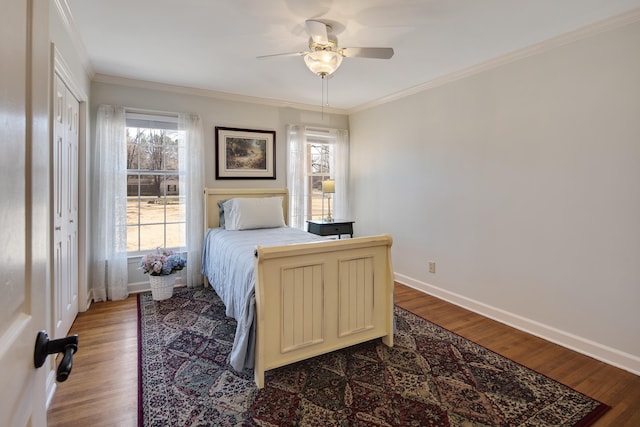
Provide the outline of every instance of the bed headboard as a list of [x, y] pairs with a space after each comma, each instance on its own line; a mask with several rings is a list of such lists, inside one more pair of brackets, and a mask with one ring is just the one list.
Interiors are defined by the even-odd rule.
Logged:
[[239, 197], [247, 198], [250, 197], [275, 197], [282, 196], [284, 219], [286, 224], [288, 224], [288, 190], [284, 188], [205, 188], [204, 192], [205, 200], [204, 204], [205, 212], [205, 233], [208, 228], [214, 228], [219, 227], [219, 212], [218, 201]]

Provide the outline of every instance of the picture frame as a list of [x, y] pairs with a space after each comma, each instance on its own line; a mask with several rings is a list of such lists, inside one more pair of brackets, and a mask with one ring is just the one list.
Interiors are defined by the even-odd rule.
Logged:
[[248, 129], [215, 126], [216, 179], [276, 179], [276, 158], [275, 154], [276, 146], [276, 131]]

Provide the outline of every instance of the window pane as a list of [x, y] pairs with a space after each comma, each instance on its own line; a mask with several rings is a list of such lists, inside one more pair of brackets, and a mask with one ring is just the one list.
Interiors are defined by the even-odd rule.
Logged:
[[150, 129], [145, 149], [147, 153], [145, 169], [156, 170], [162, 170], [164, 162], [164, 152], [163, 148], [164, 132], [159, 130]]
[[160, 198], [164, 197], [165, 193], [165, 175], [155, 174], [153, 175], [144, 175], [141, 177], [140, 194], [141, 196], [145, 197], [149, 200], [153, 200], [153, 197]]
[[320, 220], [327, 216], [328, 210], [328, 194], [323, 197], [322, 186], [322, 182], [327, 179], [329, 179], [329, 176], [323, 175], [310, 176], [311, 183], [311, 187], [309, 191], [310, 202], [309, 211], [312, 218], [309, 219]]
[[[311, 200], [311, 219], [316, 220], [323, 219], [323, 202], [322, 193], [315, 190], [313, 190]], [[324, 214], [326, 217], [327, 204], [326, 199], [324, 202]]]
[[311, 188], [313, 193], [322, 193], [322, 181], [326, 179], [329, 179], [325, 176], [311, 176]]
[[328, 144], [310, 144], [310, 160], [311, 174], [330, 174], [330, 165], [331, 161], [330, 156], [330, 149]]
[[182, 247], [186, 246], [186, 241], [185, 237], [186, 233], [186, 227], [184, 223], [178, 224], [167, 224], [166, 228], [167, 236], [167, 247], [174, 248]]
[[171, 175], [167, 174], [165, 180], [164, 184], [165, 188], [164, 191], [167, 196], [172, 196], [176, 197], [180, 194], [179, 187], [179, 175]]
[[135, 174], [131, 174], [127, 176], [127, 196], [132, 196], [137, 197], [139, 194], [139, 192], [140, 176], [139, 176]]
[[185, 208], [184, 199], [176, 196], [167, 196], [166, 201], [166, 222], [185, 222]]
[[164, 147], [165, 155], [164, 169], [167, 170], [177, 171], [179, 169], [178, 143], [177, 139], [175, 140], [167, 140]]
[[127, 225], [137, 225], [139, 220], [139, 210], [140, 206], [138, 197], [137, 196], [133, 197], [127, 197]]
[[[129, 135], [126, 136], [128, 141], [127, 146], [127, 169], [138, 169], [139, 162], [139, 158], [138, 156], [139, 152], [139, 148], [138, 144], [129, 139]], [[127, 134], [129, 134], [129, 130], [127, 130]]]
[[164, 224], [159, 224], [157, 225], [144, 225], [140, 226], [140, 250], [143, 251], [155, 250], [158, 247], [164, 247], [165, 244], [164, 239]]
[[127, 251], [131, 252], [139, 250], [139, 228], [136, 224], [136, 226], [127, 226]]
[[165, 222], [165, 206], [163, 198], [148, 197], [146, 198], [141, 198], [140, 211], [140, 225], [149, 224], [161, 224]]

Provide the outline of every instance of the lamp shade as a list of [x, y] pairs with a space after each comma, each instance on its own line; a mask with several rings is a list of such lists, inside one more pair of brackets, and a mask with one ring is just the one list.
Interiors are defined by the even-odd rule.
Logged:
[[336, 71], [340, 65], [343, 59], [342, 55], [337, 52], [330, 50], [317, 50], [304, 55], [304, 61], [309, 69], [316, 74], [323, 76], [329, 75]]
[[335, 181], [333, 180], [326, 180], [322, 182], [322, 189], [323, 193], [335, 193]]

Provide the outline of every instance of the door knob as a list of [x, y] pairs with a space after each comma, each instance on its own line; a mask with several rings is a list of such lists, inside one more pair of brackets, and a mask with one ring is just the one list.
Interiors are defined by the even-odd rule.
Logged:
[[34, 364], [36, 368], [40, 368], [44, 363], [49, 354], [65, 353], [58, 367], [56, 380], [63, 383], [68, 377], [72, 368], [72, 360], [73, 354], [78, 350], [78, 336], [77, 334], [54, 340], [50, 340], [45, 331], [39, 331], [37, 335], [34, 353]]

